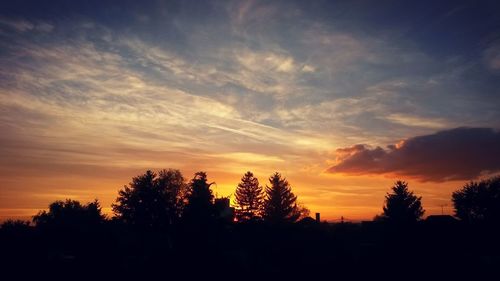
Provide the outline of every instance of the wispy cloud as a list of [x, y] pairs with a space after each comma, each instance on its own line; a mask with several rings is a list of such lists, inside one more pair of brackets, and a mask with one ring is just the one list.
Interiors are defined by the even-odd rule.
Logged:
[[[117, 154], [116, 148], [133, 148], [148, 151], [153, 150], [182, 152], [201, 147], [205, 151], [216, 151], [220, 152], [243, 156], [254, 143], [258, 143], [266, 154], [272, 153], [272, 146], [281, 145], [283, 150], [289, 150], [285, 154], [307, 153], [310, 149], [308, 144], [315, 142], [314, 137], [306, 135], [302, 136], [267, 125], [244, 119], [237, 109], [210, 97], [193, 94], [178, 84], [169, 84], [170, 79], [184, 82], [193, 80], [209, 84], [211, 74], [204, 71], [210, 66], [202, 65], [193, 67], [177, 56], [136, 41], [116, 41], [115, 45], [120, 51], [111, 51], [99, 49], [96, 44], [84, 40], [72, 42], [64, 47], [48, 44], [44, 46], [34, 45], [20, 45], [14, 56], [22, 57], [23, 61], [11, 62], [11, 71], [8, 75], [14, 78], [15, 84], [2, 85], [2, 107], [11, 113], [3, 116], [2, 126], [10, 130], [9, 140], [4, 140], [5, 152], [23, 158], [23, 150], [12, 150], [16, 138], [34, 141], [40, 151], [46, 151], [53, 155], [42, 158], [49, 163], [66, 159], [76, 164], [120, 166], [122, 156]], [[133, 165], [145, 167], [158, 164], [156, 157], [149, 160], [133, 160]], [[160, 68], [159, 75], [151, 78], [147, 74]], [[134, 64], [141, 60], [146, 70], [138, 69]], [[285, 60], [275, 64], [277, 68], [287, 64]], [[70, 148], [71, 143], [79, 144], [79, 149]], [[57, 152], [53, 147], [68, 148]], [[92, 145], [98, 138], [99, 148]], [[89, 151], [102, 151], [101, 155]], [[19, 127], [8, 127], [15, 123]]]
[[500, 70], [500, 43], [497, 43], [492, 45], [485, 49], [483, 54], [484, 58], [484, 63], [485, 61], [486, 66], [492, 70], [496, 71]]
[[45, 32], [50, 32], [54, 29], [53, 25], [46, 22], [40, 21], [36, 22], [36, 23], [23, 19], [18, 19], [6, 18], [0, 17], [0, 26], [6, 27], [14, 30], [18, 32], [36, 31]]
[[[143, 3], [133, 7], [126, 3], [112, 9], [90, 9], [82, 9], [81, 4], [67, 5], [64, 11], [49, 4], [32, 9], [16, 9], [16, 2], [0, 12], [0, 170], [1, 205], [21, 191], [36, 190], [36, 194], [73, 194], [70, 190], [90, 185], [93, 192], [111, 200], [123, 180], [147, 168], [176, 167], [191, 172], [197, 169], [209, 169], [229, 194], [240, 173], [250, 169], [265, 177], [272, 170], [281, 170], [297, 182], [297, 188], [311, 200], [329, 210], [335, 209], [324, 198], [329, 198], [342, 209], [349, 202], [360, 208], [369, 204], [369, 200], [352, 197], [341, 186], [370, 186], [363, 197], [378, 195], [372, 179], [354, 184], [323, 172], [330, 163], [330, 151], [360, 143], [369, 145], [355, 150], [369, 154], [397, 139], [411, 139], [416, 135], [428, 136], [437, 130], [462, 126], [499, 128], [500, 115], [498, 109], [497, 48], [494, 43], [468, 44], [481, 41], [470, 34], [457, 45], [452, 32], [439, 32], [440, 45], [426, 37], [420, 26], [408, 26], [409, 21], [386, 24], [390, 19], [364, 4], [330, 2], [312, 3], [301, 1], [205, 1], [195, 4], [183, 1], [173, 4], [168, 1]], [[467, 9], [451, 7], [448, 14], [435, 16], [448, 22]], [[395, 155], [390, 149], [382, 149], [385, 158]], [[312, 194], [320, 190], [322, 199]], [[435, 21], [436, 29], [444, 21]], [[30, 175], [27, 180], [21, 170]]]
[[435, 129], [445, 128], [450, 127], [445, 121], [439, 118], [430, 118], [414, 116], [403, 114], [388, 114], [385, 118], [390, 121], [399, 124], [412, 127], [421, 127]]

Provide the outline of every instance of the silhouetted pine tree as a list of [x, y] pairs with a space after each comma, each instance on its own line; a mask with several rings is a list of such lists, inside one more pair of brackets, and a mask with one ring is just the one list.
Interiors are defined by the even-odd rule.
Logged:
[[414, 196], [413, 192], [408, 190], [408, 184], [403, 181], [397, 181], [392, 188], [392, 193], [387, 193], [385, 200], [385, 204], [383, 208], [383, 213], [381, 218], [386, 221], [398, 224], [409, 224], [414, 223], [421, 219], [425, 211], [422, 207], [421, 202], [421, 197]]
[[264, 196], [263, 189], [259, 184], [258, 178], [254, 177], [252, 172], [248, 171], [241, 179], [241, 181], [236, 188], [235, 197], [236, 204], [238, 205], [237, 216], [238, 220], [241, 221], [255, 220], [261, 218], [263, 203]]
[[269, 178], [270, 186], [266, 186], [266, 191], [265, 189], [266, 196], [264, 200], [264, 208], [263, 217], [265, 221], [272, 223], [276, 223], [295, 222], [300, 216], [300, 211], [296, 203], [297, 197], [291, 192], [291, 187], [286, 179], [281, 177], [281, 175], [277, 172]]
[[191, 222], [207, 222], [214, 218], [214, 197], [210, 188], [213, 183], [208, 183], [207, 176], [205, 172], [197, 172], [191, 181], [189, 185], [189, 190], [187, 196], [187, 204], [183, 216], [185, 219]]

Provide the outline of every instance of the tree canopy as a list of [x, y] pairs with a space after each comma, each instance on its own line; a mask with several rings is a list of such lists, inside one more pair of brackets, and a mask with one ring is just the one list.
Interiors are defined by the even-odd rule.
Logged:
[[210, 220], [214, 217], [214, 197], [210, 186], [215, 183], [208, 183], [207, 174], [201, 171], [196, 173], [192, 179], [189, 184], [189, 188], [187, 194], [187, 204], [184, 213], [184, 218], [192, 222], [206, 222]]
[[238, 221], [244, 221], [255, 220], [261, 218], [262, 208], [263, 208], [264, 196], [263, 188], [259, 184], [259, 182], [252, 172], [248, 171], [244, 175], [241, 179], [241, 182], [237, 186], [235, 193], [235, 201], [238, 207], [237, 214]]
[[68, 199], [64, 201], [56, 201], [50, 204], [48, 211], [41, 211], [33, 217], [33, 221], [38, 227], [51, 228], [78, 229], [82, 229], [96, 226], [100, 224], [104, 221], [105, 217], [102, 213], [100, 204], [98, 200], [85, 204], [81, 204], [79, 201]]
[[408, 190], [408, 183], [404, 181], [397, 181], [392, 188], [392, 193], [388, 193], [385, 197], [385, 204], [383, 208], [383, 213], [381, 218], [386, 221], [398, 224], [409, 224], [414, 223], [420, 220], [425, 212], [421, 203], [421, 197], [417, 197], [413, 192]]
[[500, 177], [494, 177], [476, 182], [472, 181], [466, 184], [459, 190], [452, 193], [452, 200], [455, 210], [455, 215], [463, 221], [472, 223], [473, 222], [500, 223]]
[[276, 223], [295, 222], [300, 216], [300, 210], [297, 204], [297, 197], [292, 193], [291, 187], [286, 179], [282, 177], [280, 173], [276, 172], [269, 178], [270, 186], [266, 185], [263, 216], [264, 220], [271, 223]]
[[135, 226], [144, 227], [165, 227], [174, 223], [179, 219], [184, 206], [184, 195], [186, 192], [186, 185], [183, 176], [179, 170], [170, 169], [161, 171], [157, 174], [151, 171], [146, 171], [146, 173], [133, 178], [131, 182], [119, 191], [119, 195], [112, 207], [118, 219]]

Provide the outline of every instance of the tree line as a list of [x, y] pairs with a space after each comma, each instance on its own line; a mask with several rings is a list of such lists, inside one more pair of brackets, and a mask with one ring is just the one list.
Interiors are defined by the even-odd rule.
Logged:
[[[196, 172], [191, 180], [187, 182], [181, 172], [175, 169], [165, 169], [157, 172], [149, 171], [132, 178], [132, 181], [118, 192], [118, 196], [112, 206], [114, 216], [110, 219], [138, 228], [166, 229], [180, 223], [205, 225], [218, 222], [263, 222], [273, 224], [291, 223], [309, 215], [309, 210], [298, 203], [297, 198], [286, 178], [277, 172], [269, 176], [269, 182], [264, 188], [251, 171], [245, 173], [238, 184], [235, 191], [235, 209], [229, 206], [229, 198], [215, 198], [211, 188], [214, 183], [209, 181], [206, 172]], [[71, 226], [95, 224], [107, 219], [101, 210], [101, 206], [98, 200], [86, 204], [70, 199], [63, 201], [55, 201], [49, 205], [48, 211], [41, 211], [33, 217], [34, 224], [41, 227], [45, 225], [58, 224]], [[28, 222], [7, 220], [4, 224], [7, 226], [15, 224], [28, 224]], [[228, 210], [228, 214], [222, 213]]]
[[[466, 223], [478, 224], [495, 225], [500, 224], [500, 177], [496, 176], [478, 181], [471, 181], [452, 193], [451, 200], [453, 204], [455, 217]], [[408, 183], [404, 181], [397, 181], [391, 189], [393, 191], [386, 195], [382, 214], [375, 217], [375, 220], [382, 221], [386, 221], [399, 224], [405, 224], [414, 223], [422, 219], [425, 212], [421, 202], [422, 197], [416, 196], [408, 187]]]
[[396, 276], [410, 272], [421, 275], [424, 280], [437, 273], [458, 278], [469, 276], [471, 280], [493, 280], [490, 276], [497, 276], [500, 248], [498, 240], [500, 233], [500, 178], [496, 177], [467, 183], [451, 195], [457, 220], [434, 223], [423, 219], [425, 212], [420, 197], [411, 191], [407, 182], [397, 180], [385, 196], [381, 212], [371, 223], [319, 223], [310, 217], [307, 209], [300, 204], [287, 179], [278, 173], [273, 173], [264, 186], [251, 171], [243, 175], [234, 192], [234, 209], [229, 207], [229, 198], [216, 198], [212, 190], [215, 183], [209, 180], [205, 172], [198, 172], [188, 181], [179, 170], [166, 169], [156, 172], [148, 171], [135, 177], [120, 189], [112, 207], [114, 215], [110, 218], [104, 215], [99, 201], [84, 203], [69, 199], [51, 203], [48, 210], [40, 211], [31, 222], [10, 220], [3, 223], [0, 232], [0, 262], [7, 270], [0, 274], [0, 278], [8, 272], [15, 272], [18, 276], [4, 280], [21, 279], [19, 275], [36, 275], [37, 279], [43, 271], [51, 278], [56, 275], [75, 277], [75, 271], [87, 280], [103, 272], [113, 279], [134, 280], [161, 278], [215, 277], [219, 274], [253, 280], [264, 276], [278, 280], [301, 276], [313, 280], [334, 274], [341, 279], [370, 278], [387, 275], [387, 264], [391, 265], [390, 273]]
[[[196, 172], [191, 180], [187, 182], [181, 172], [176, 169], [165, 169], [157, 172], [149, 171], [132, 178], [131, 182], [120, 190], [112, 208], [114, 215], [112, 219], [134, 227], [142, 228], [165, 229], [180, 223], [207, 224], [220, 221], [244, 223], [249, 222], [263, 222], [273, 224], [293, 223], [300, 219], [309, 217], [309, 210], [298, 203], [297, 197], [293, 192], [288, 180], [277, 171], [268, 178], [269, 183], [263, 187], [253, 173], [249, 171], [243, 175], [234, 192], [235, 208], [229, 208], [229, 198], [215, 198], [211, 186], [216, 182], [209, 182], [206, 172]], [[492, 177], [479, 181], [471, 181], [452, 194], [452, 200], [455, 212], [455, 217], [466, 223], [484, 223], [491, 224], [500, 222], [500, 177]], [[106, 219], [98, 200], [85, 204], [75, 200], [68, 199], [64, 201], [56, 201], [50, 204], [48, 211], [41, 211], [33, 217], [33, 223], [38, 226], [58, 224], [78, 226], [82, 225], [97, 224]], [[392, 187], [390, 192], [386, 194], [381, 214], [374, 217], [374, 221], [405, 225], [412, 224], [422, 220], [425, 211], [421, 202], [422, 197], [417, 196], [410, 190], [406, 181], [396, 181]], [[29, 222], [8, 220], [2, 224], [6, 227], [17, 225], [29, 225]], [[229, 213], [222, 214], [225, 210]]]
[[[204, 224], [220, 219], [234, 220], [232, 212], [229, 216], [220, 213], [229, 207], [229, 198], [219, 198], [221, 202], [227, 202], [226, 206], [219, 206], [211, 188], [214, 182], [209, 182], [206, 172], [197, 172], [190, 181], [186, 182], [181, 172], [173, 168], [155, 173], [151, 171], [133, 178], [131, 182], [119, 191], [119, 195], [112, 207], [116, 218], [128, 224], [143, 227], [161, 228], [170, 226], [180, 222]], [[264, 188], [260, 185], [258, 180], [251, 172], [247, 172], [242, 178], [235, 191], [236, 212], [235, 217], [239, 222], [250, 221], [263, 221], [275, 224], [294, 222], [307, 212], [305, 208], [299, 207], [296, 194], [294, 195], [288, 182], [280, 173], [276, 172], [269, 179], [269, 184]]]

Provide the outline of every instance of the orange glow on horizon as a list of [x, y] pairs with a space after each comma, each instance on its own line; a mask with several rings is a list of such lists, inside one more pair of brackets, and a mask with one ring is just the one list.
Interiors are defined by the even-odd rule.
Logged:
[[[324, 174], [312, 174], [304, 172], [282, 173], [292, 185], [292, 190], [298, 197], [298, 202], [306, 206], [311, 212], [311, 216], [318, 212], [323, 220], [336, 221], [341, 217], [353, 221], [370, 220], [376, 215], [381, 213], [385, 195], [390, 189], [396, 177], [392, 178], [385, 176], [352, 176]], [[17, 201], [3, 202], [0, 211], [0, 220], [11, 218], [29, 219], [40, 210], [46, 209], [51, 202], [68, 198], [86, 202], [99, 199], [104, 212], [109, 218], [113, 215], [111, 205], [117, 196], [119, 190], [135, 176], [141, 173], [140, 171], [130, 176], [110, 179], [103, 182], [97, 179], [80, 178], [76, 179], [73, 177], [55, 180], [45, 178], [42, 183], [38, 178], [28, 184], [38, 183], [43, 187], [51, 187], [39, 192], [35, 192], [19, 198]], [[409, 179], [410, 188], [418, 195], [423, 197], [423, 205], [426, 210], [425, 215], [436, 214], [441, 214], [441, 205], [447, 206], [444, 210], [446, 214], [452, 214], [450, 198], [452, 192], [460, 187], [463, 183], [459, 182], [439, 183], [423, 183]], [[232, 198], [237, 184], [246, 170], [242, 170], [238, 173], [215, 170], [211, 171], [207, 169], [209, 180], [217, 182], [212, 188], [215, 196]], [[256, 173], [261, 185], [265, 186], [270, 173]], [[183, 173], [188, 182], [194, 171], [190, 173]]]

